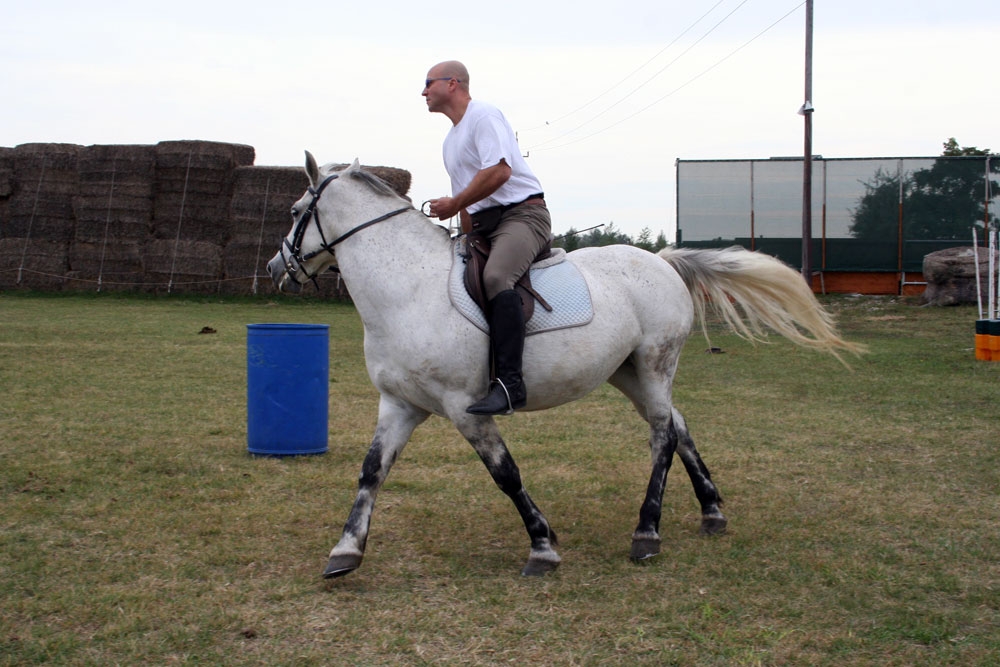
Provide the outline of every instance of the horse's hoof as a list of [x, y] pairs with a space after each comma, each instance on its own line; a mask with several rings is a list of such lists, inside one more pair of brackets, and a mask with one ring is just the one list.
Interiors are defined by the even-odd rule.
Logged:
[[724, 516], [719, 516], [717, 517], [705, 517], [702, 521], [700, 531], [702, 535], [717, 535], [725, 533], [728, 521]]
[[533, 558], [528, 560], [521, 572], [521, 576], [532, 577], [542, 577], [551, 572], [555, 571], [560, 564], [560, 560], [538, 559]]
[[323, 579], [329, 579], [344, 576], [357, 569], [360, 565], [362, 560], [362, 556], [353, 554], [346, 554], [331, 556], [323, 573]]
[[630, 560], [637, 563], [651, 558], [657, 556], [660, 552], [661, 541], [659, 537], [633, 537], [630, 555]]

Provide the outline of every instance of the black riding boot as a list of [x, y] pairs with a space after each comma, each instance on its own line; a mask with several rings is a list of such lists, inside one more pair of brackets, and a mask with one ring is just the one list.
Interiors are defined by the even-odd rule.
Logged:
[[489, 303], [489, 317], [491, 344], [495, 362], [497, 379], [491, 383], [488, 394], [481, 400], [468, 407], [466, 411], [473, 414], [488, 415], [511, 414], [514, 410], [526, 406], [526, 390], [522, 377], [522, 358], [525, 335], [525, 324], [520, 295], [514, 290], [505, 290], [494, 297]]

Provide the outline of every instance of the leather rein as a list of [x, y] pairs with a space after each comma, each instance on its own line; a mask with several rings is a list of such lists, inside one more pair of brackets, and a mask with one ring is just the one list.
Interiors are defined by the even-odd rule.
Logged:
[[[319, 213], [316, 207], [323, 192], [329, 183], [338, 178], [340, 174], [331, 174], [324, 179], [317, 188], [310, 186], [308, 191], [313, 197], [308, 207], [296, 223], [293, 230], [291, 243], [287, 237], [283, 240], [283, 247], [288, 250], [288, 256], [282, 255], [285, 259], [285, 270], [291, 276], [295, 275], [301, 268], [306, 279], [311, 280], [315, 283], [317, 274], [310, 274], [303, 269], [305, 262], [325, 252], [335, 256], [334, 247], [358, 232], [369, 227], [412, 209], [412, 206], [403, 207], [356, 226], [344, 234], [332, 241], [327, 241], [319, 217]], [[322, 242], [319, 249], [302, 255], [302, 242], [309, 224], [314, 217]], [[337, 271], [336, 267], [331, 267], [331, 270]]]

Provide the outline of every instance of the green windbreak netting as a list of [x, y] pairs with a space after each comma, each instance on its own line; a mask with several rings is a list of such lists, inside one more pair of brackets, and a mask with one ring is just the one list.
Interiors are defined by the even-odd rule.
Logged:
[[[812, 260], [814, 269], [857, 271], [920, 271], [925, 254], [947, 247], [971, 244], [974, 226], [982, 237], [985, 221], [996, 227], [1000, 210], [1000, 188], [997, 183], [1000, 161], [997, 156], [965, 157], [838, 159], [814, 159], [812, 163]], [[802, 158], [777, 158], [765, 160], [677, 161], [677, 243], [684, 246], [715, 247], [735, 244], [772, 254], [797, 268], [801, 263], [804, 167]]]

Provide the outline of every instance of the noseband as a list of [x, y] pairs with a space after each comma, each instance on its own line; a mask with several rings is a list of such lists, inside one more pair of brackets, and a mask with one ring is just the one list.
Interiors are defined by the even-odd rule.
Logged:
[[[310, 186], [307, 191], [312, 195], [312, 199], [308, 207], [296, 223], [293, 230], [291, 243], [287, 237], [283, 240], [283, 246], [288, 252], [287, 257], [282, 253], [285, 258], [285, 270], [291, 276], [295, 275], [301, 269], [306, 279], [311, 280], [315, 283], [317, 274], [309, 274], [304, 267], [305, 262], [325, 252], [334, 255], [334, 247], [356, 233], [368, 227], [391, 218], [413, 208], [408, 206], [395, 210], [359, 225], [332, 241], [327, 241], [319, 217], [319, 213], [316, 207], [321, 195], [329, 183], [338, 178], [340, 174], [331, 174], [324, 179], [317, 188]], [[315, 216], [316, 225], [322, 241], [318, 249], [303, 255], [302, 250], [302, 242], [309, 224]]]

